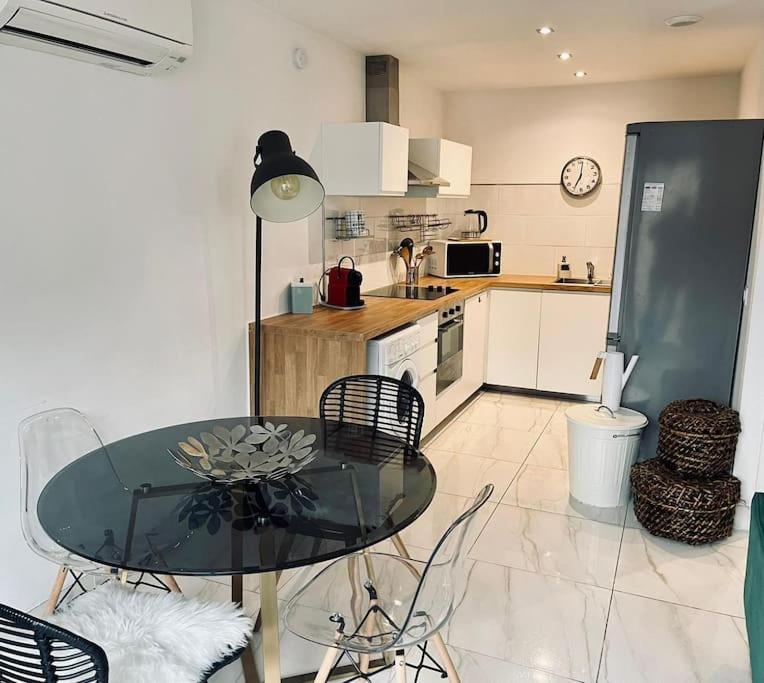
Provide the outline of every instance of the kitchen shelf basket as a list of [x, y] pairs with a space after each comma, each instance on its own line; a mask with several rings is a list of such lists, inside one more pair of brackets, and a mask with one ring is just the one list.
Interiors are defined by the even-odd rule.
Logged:
[[440, 217], [436, 214], [390, 214], [390, 227], [401, 232], [415, 232], [419, 233], [419, 241], [426, 241], [438, 237], [442, 231], [449, 229], [452, 224], [451, 220], [444, 217]]
[[709, 478], [731, 473], [733, 466], [738, 437], [741, 427], [738, 412], [709, 400], [695, 399], [675, 401], [665, 407], [659, 418], [658, 458], [670, 469], [684, 476], [692, 477]]
[[334, 223], [334, 238], [339, 241], [344, 241], [363, 238], [367, 238], [371, 236], [369, 229], [366, 226], [365, 216], [360, 214], [351, 220], [344, 216], [327, 218], [327, 220]]
[[732, 533], [736, 506], [740, 498], [740, 481], [733, 476], [723, 475], [707, 480], [689, 480], [672, 471], [657, 458], [633, 465], [631, 475], [635, 515], [640, 522], [651, 534], [693, 545], [709, 543], [729, 537]]

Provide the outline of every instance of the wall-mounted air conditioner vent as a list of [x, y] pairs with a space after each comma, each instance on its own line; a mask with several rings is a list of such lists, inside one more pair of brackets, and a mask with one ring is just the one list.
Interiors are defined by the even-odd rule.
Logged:
[[144, 75], [157, 71], [172, 70], [187, 60], [192, 51], [192, 32], [190, 0], [163, 0], [159, 3], [149, 0], [70, 0], [66, 3], [54, 3], [47, 0], [0, 0], [0, 42], [42, 51]]

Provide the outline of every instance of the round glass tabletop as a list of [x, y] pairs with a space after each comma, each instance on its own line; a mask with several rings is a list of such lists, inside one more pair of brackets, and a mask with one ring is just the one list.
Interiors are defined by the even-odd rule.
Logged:
[[[386, 539], [415, 521], [431, 503], [436, 487], [436, 475], [428, 459], [393, 436], [362, 426], [301, 417], [243, 417], [204, 421], [168, 427], [127, 438], [86, 454], [56, 474], [44, 489], [37, 504], [41, 526], [58, 544], [75, 554], [104, 565], [165, 574], [226, 575], [266, 572], [311, 564], [345, 555]], [[269, 477], [258, 481], [247, 478], [253, 475]]]

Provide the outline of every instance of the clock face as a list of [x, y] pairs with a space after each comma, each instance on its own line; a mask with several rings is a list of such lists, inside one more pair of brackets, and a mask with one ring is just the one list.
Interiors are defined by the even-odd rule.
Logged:
[[563, 169], [561, 176], [561, 183], [564, 190], [570, 195], [574, 197], [582, 197], [591, 193], [599, 186], [602, 181], [602, 177], [601, 170], [597, 162], [588, 157], [575, 157], [568, 162]]

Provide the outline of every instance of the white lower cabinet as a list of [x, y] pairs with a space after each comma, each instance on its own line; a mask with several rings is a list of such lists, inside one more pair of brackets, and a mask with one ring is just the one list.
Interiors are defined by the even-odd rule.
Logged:
[[537, 385], [537, 371], [542, 291], [508, 290], [491, 290], [487, 356], [486, 381], [489, 384], [520, 388], [535, 389]]
[[424, 399], [425, 407], [424, 421], [422, 431], [422, 437], [426, 436], [438, 423], [438, 418], [436, 406], [436, 372], [432, 372], [420, 380], [418, 390]]
[[487, 345], [489, 310], [489, 291], [466, 300], [464, 322], [463, 382], [468, 396], [478, 390], [483, 384], [485, 380], [486, 349]]
[[610, 298], [608, 294], [552, 292], [545, 291], [542, 296], [540, 334], [539, 341], [537, 390], [591, 396], [600, 395], [601, 380], [589, 380], [590, 374], [597, 354], [605, 349]]

